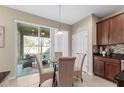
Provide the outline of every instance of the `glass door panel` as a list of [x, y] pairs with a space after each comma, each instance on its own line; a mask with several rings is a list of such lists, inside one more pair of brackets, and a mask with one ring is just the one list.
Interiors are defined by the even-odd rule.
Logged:
[[51, 46], [50, 33], [50, 29], [48, 28], [40, 27], [40, 35], [39, 40], [40, 52], [42, 59], [42, 63], [44, 68], [50, 67], [49, 66], [50, 62], [49, 64], [50, 60], [49, 62], [50, 58], [50, 50]]
[[18, 46], [18, 54], [17, 69], [17, 76], [21, 76], [34, 73], [38, 72], [37, 66], [35, 60], [35, 56], [33, 55], [38, 53], [38, 27], [36, 26], [25, 24], [19, 23], [17, 24], [18, 32], [18, 40], [19, 38], [18, 43], [19, 41]]

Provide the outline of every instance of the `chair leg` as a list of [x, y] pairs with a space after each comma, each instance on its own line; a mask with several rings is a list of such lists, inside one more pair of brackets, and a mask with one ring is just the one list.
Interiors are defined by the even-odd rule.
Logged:
[[39, 85], [40, 88], [41, 84], [41, 82]]
[[81, 81], [82, 83], [83, 81], [82, 77], [81, 79], [80, 77]]
[[73, 82], [72, 84], [72, 88], [74, 86]]

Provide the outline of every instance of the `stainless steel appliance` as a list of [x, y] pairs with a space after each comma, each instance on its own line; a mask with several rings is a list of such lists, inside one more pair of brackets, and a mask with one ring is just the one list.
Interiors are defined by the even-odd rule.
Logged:
[[121, 71], [124, 70], [124, 60], [121, 60]]

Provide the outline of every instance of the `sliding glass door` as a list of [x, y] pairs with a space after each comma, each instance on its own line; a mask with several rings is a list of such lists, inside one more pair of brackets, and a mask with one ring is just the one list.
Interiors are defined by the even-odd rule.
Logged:
[[45, 68], [49, 67], [50, 53], [51, 55], [50, 50], [51, 46], [50, 33], [50, 29], [48, 28], [36, 26], [27, 24], [17, 23], [18, 33], [18, 52], [17, 69], [17, 76], [21, 76], [30, 74], [38, 72], [37, 61], [36, 63], [35, 56], [33, 55], [38, 54], [42, 55], [41, 56], [42, 63], [44, 68]]

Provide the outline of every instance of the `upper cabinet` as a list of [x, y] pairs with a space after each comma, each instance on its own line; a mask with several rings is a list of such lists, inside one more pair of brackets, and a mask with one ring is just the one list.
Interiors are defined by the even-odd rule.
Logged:
[[124, 43], [124, 14], [121, 14], [121, 15], [111, 18], [111, 23], [109, 35], [109, 44], [113, 44]]
[[97, 24], [97, 44], [100, 45], [107, 45], [108, 43], [108, 36], [110, 28], [110, 20], [106, 20], [106, 21], [101, 22]]
[[118, 15], [108, 19], [101, 22], [98, 22], [97, 25], [97, 44], [100, 45], [116, 44], [124, 43], [124, 14], [119, 14], [121, 15]]

